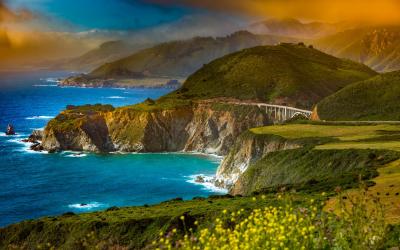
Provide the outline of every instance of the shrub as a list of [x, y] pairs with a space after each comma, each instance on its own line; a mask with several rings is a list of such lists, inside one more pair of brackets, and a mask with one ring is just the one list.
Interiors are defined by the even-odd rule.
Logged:
[[152, 242], [157, 249], [379, 249], [384, 245], [387, 228], [383, 214], [383, 209], [376, 200], [365, 195], [346, 199], [338, 203], [339, 208], [336, 214], [332, 211], [326, 212], [322, 209], [325, 203], [320, 200], [311, 199], [299, 205], [294, 203], [289, 195], [283, 197], [279, 195], [278, 199], [284, 199], [283, 205], [275, 207], [271, 206], [254, 209], [249, 215], [245, 215], [244, 210], [232, 211], [224, 210], [211, 226], [205, 228], [201, 228], [194, 233], [190, 228], [182, 238], [175, 228], [168, 232], [157, 242]]

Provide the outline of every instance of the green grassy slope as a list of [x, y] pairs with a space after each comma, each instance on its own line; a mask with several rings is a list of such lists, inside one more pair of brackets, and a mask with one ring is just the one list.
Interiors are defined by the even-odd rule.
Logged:
[[369, 180], [378, 174], [377, 168], [382, 167], [391, 162], [400, 158], [400, 142], [398, 141], [400, 133], [400, 127], [396, 125], [366, 125], [362, 126], [340, 125], [294, 124], [270, 126], [251, 129], [249, 133], [254, 136], [270, 140], [275, 136], [279, 140], [295, 141], [304, 145], [303, 148], [273, 152], [266, 155], [261, 159], [249, 166], [232, 190], [236, 193], [250, 194], [254, 192], [272, 191], [284, 187], [310, 192], [321, 191], [331, 191], [338, 186], [346, 188], [357, 186], [359, 178]]
[[400, 27], [396, 26], [392, 26], [390, 27], [374, 27], [349, 30], [325, 37], [314, 41], [316, 47], [328, 53], [342, 58], [346, 58], [363, 63], [378, 71], [391, 71], [400, 69]]
[[[279, 205], [279, 201], [272, 197], [267, 200], [259, 200], [254, 203], [250, 197], [243, 198], [239, 197], [212, 197], [210, 198], [200, 198], [189, 201], [172, 201], [150, 206], [118, 208], [114, 207], [105, 211], [80, 214], [72, 214], [68, 213], [57, 217], [49, 217], [18, 223], [5, 228], [0, 228], [0, 249], [53, 249], [72, 249], [76, 250], [85, 249], [142, 249], [150, 245], [152, 241], [159, 238], [160, 234], [175, 228], [181, 234], [190, 228], [196, 228], [195, 221], [203, 225], [210, 224], [225, 209], [233, 211], [244, 209], [244, 215], [252, 209], [269, 205]], [[184, 223], [180, 218], [183, 214], [185, 218]]]
[[102, 65], [90, 73], [88, 77], [101, 78], [119, 78], [142, 77], [186, 77], [198, 69], [205, 63], [207, 63], [214, 59], [222, 56], [242, 49], [259, 45], [275, 44], [282, 41], [292, 41], [295, 39], [266, 35], [255, 35], [245, 31], [240, 31], [226, 37], [217, 38], [207, 37], [197, 37], [192, 39], [180, 41], [174, 41], [160, 44], [150, 48], [142, 50], [132, 55], [116, 61]]
[[240, 99], [252, 99], [272, 103], [285, 104], [299, 107], [308, 108], [324, 97], [353, 82], [369, 78], [377, 74], [364, 65], [345, 60], [339, 59], [303, 45], [282, 44], [275, 46], [261, 46], [243, 50], [220, 58], [206, 65], [188, 78], [183, 87], [167, 96], [171, 98], [190, 99], [202, 99], [218, 97], [228, 97]]
[[322, 100], [317, 106], [318, 117], [322, 120], [367, 120], [396, 121], [400, 120], [400, 71], [380, 75], [368, 80], [352, 84], [332, 95]]

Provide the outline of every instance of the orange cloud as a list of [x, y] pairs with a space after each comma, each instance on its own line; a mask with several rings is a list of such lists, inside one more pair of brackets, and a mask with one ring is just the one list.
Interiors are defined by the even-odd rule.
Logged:
[[375, 24], [387, 24], [400, 23], [400, 0], [147, 0], [150, 2], [165, 5], [175, 4], [221, 11], [226, 11], [249, 15], [284, 18], [288, 17], [312, 20], [316, 20], [333, 22], [342, 21], [351, 21]]

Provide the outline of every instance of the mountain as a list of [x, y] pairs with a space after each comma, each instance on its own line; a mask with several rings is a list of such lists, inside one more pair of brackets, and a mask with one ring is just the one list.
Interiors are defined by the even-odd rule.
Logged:
[[307, 23], [291, 18], [287, 18], [285, 19], [270, 19], [252, 24], [248, 28], [249, 31], [258, 34], [268, 34], [272, 35], [294, 37], [304, 39], [312, 39], [319, 38], [324, 36], [331, 35], [343, 30], [348, 25], [344, 23], [340, 23], [334, 24], [319, 22], [311, 22]]
[[100, 66], [105, 63], [114, 61], [132, 54], [140, 49], [144, 49], [145, 45], [134, 45], [124, 41], [110, 41], [102, 44], [97, 48], [89, 51], [81, 56], [74, 58], [65, 60], [61, 62], [57, 63], [55, 67], [67, 70], [80, 71], [90, 71]]
[[256, 105], [243, 105], [226, 101], [246, 100], [253, 102], [262, 102], [287, 105], [303, 108], [310, 108], [323, 98], [351, 83], [366, 79], [378, 74], [366, 66], [346, 60], [336, 58], [301, 44], [282, 44], [274, 46], [261, 46], [243, 50], [217, 59], [206, 65], [189, 77], [181, 88], [157, 100], [149, 99], [142, 103], [130, 106], [116, 108], [96, 106], [69, 107], [47, 124], [42, 141], [37, 148], [51, 151], [66, 150], [81, 150], [101, 152], [117, 151], [138, 152], [154, 152], [191, 151], [220, 154], [224, 155], [237, 137], [247, 129], [273, 123], [278, 121]]
[[276, 46], [261, 46], [243, 50], [223, 57], [205, 65], [199, 70], [188, 78], [183, 87], [164, 98], [187, 99], [202, 99], [223, 97], [229, 98], [255, 100], [270, 103], [286, 105], [303, 108], [310, 108], [320, 100], [353, 82], [364, 80], [377, 74], [365, 65], [334, 57], [302, 44], [291, 44], [283, 43]]
[[127, 79], [160, 78], [173, 79], [177, 79], [184, 78], [196, 71], [204, 64], [224, 55], [246, 48], [262, 45], [276, 44], [280, 42], [295, 41], [291, 38], [263, 35], [255, 35], [246, 31], [239, 31], [228, 36], [216, 38], [208, 37], [197, 37], [192, 39], [162, 43], [151, 48], [144, 49], [128, 57], [109, 63], [104, 64], [85, 76], [80, 76], [80, 79], [71, 78], [65, 84], [76, 84], [76, 82], [85, 82], [88, 84], [99, 79], [118, 79], [116, 80]]
[[354, 29], [341, 32], [333, 35], [318, 39], [313, 42], [315, 46], [325, 52], [339, 57], [346, 58], [363, 63], [378, 71], [394, 71], [400, 69], [400, 26], [392, 26], [390, 27], [373, 27]]
[[181, 41], [176, 41], [164, 43], [148, 49], [143, 50], [130, 56], [114, 62], [103, 65], [90, 73], [90, 76], [107, 78], [112, 77], [118, 77], [125, 76], [120, 74], [121, 71], [128, 72], [125, 74], [136, 73], [145, 76], [177, 76], [186, 77], [201, 67], [205, 63], [207, 63], [214, 59], [222, 56], [245, 48], [266, 44], [275, 44], [284, 41], [291, 41], [294, 39], [271, 36], [258, 36], [245, 31], [240, 31], [228, 36], [220, 38], [204, 37], [197, 37], [192, 39]]
[[400, 121], [400, 71], [394, 72], [383, 74], [367, 80], [352, 84], [324, 99], [318, 104], [314, 115], [322, 120], [351, 120]]

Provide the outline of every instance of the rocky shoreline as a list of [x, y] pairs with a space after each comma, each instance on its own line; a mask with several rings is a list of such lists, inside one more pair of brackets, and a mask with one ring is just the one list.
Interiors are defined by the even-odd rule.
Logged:
[[112, 78], [108, 79], [96, 78], [83, 74], [76, 76], [72, 76], [64, 79], [60, 79], [57, 85], [61, 87], [73, 87], [96, 88], [160, 88], [177, 89], [182, 86], [185, 79], [181, 78], [167, 77], [166, 78], [162, 77], [156, 78], [157, 77], [148, 78], [144, 77], [138, 78], [128, 78], [114, 79]]
[[[32, 143], [31, 150], [42, 151], [54, 152], [67, 150], [97, 152], [178, 152], [199, 153], [229, 157], [232, 147], [239, 136], [250, 128], [272, 124], [273, 122], [259, 107], [255, 106], [244, 107], [239, 105], [224, 104], [209, 102], [203, 102], [167, 110], [144, 110], [122, 108], [116, 109], [103, 106], [95, 108], [90, 105], [86, 111], [84, 108], [71, 106], [51, 121], [43, 131], [35, 130], [26, 141]], [[217, 188], [225, 188], [230, 187], [235, 178], [227, 176], [223, 181], [220, 168], [226, 168], [226, 157], [218, 169], [217, 177], [207, 181], [203, 178], [196, 178], [195, 183], [213, 182]], [[228, 182], [226, 178], [232, 178], [232, 181]]]

